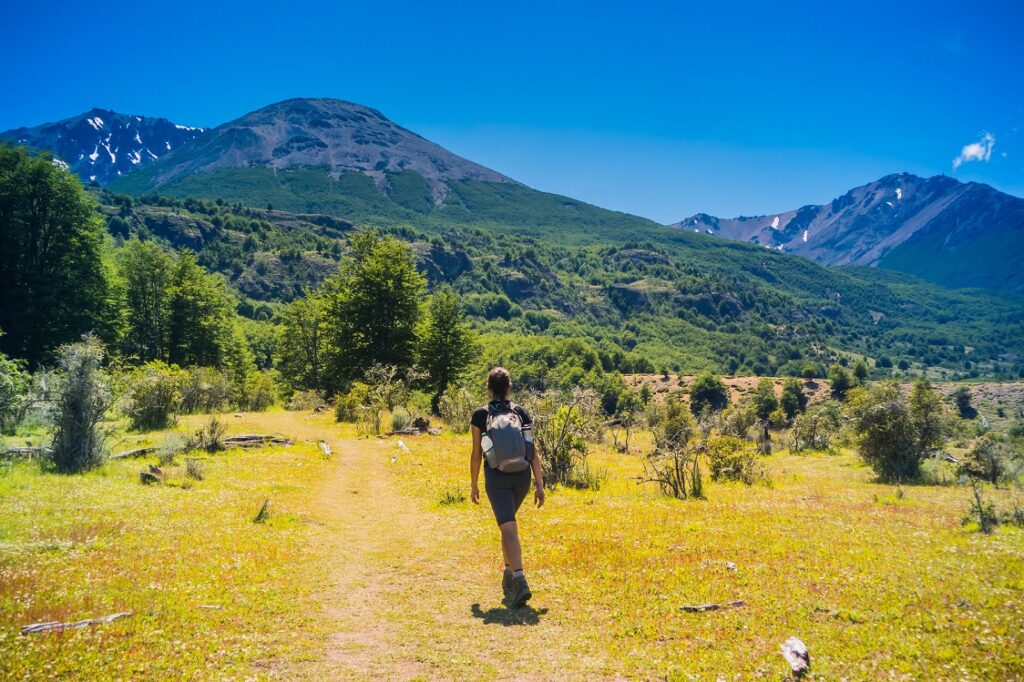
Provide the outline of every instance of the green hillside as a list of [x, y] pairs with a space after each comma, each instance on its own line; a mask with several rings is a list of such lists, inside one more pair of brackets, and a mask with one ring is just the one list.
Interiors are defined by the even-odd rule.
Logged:
[[[516, 341], [526, 335], [587, 339], [602, 353], [607, 369], [669, 368], [689, 372], [710, 368], [729, 373], [798, 374], [806, 367], [863, 357], [909, 369], [938, 368], [942, 376], [1017, 376], [1024, 353], [1024, 306], [1019, 299], [983, 292], [950, 290], [907, 276], [875, 269], [829, 268], [764, 248], [658, 226], [652, 222], [509, 183], [455, 182], [441, 207], [425, 201], [425, 186], [412, 172], [389, 176], [390, 194], [381, 193], [367, 175], [349, 174], [334, 182], [320, 169], [273, 170], [255, 168], [225, 170], [187, 177], [159, 188], [173, 197], [120, 198], [108, 192], [104, 196], [111, 232], [122, 239], [134, 233], [198, 251], [201, 264], [224, 274], [245, 299], [242, 312], [272, 314], [277, 302], [292, 300], [330, 275], [347, 247], [346, 236], [357, 224], [374, 226], [408, 241], [432, 284], [447, 283], [463, 295], [478, 328]], [[121, 180], [117, 188], [138, 187], [146, 170]], [[194, 194], [220, 201], [173, 198]]]

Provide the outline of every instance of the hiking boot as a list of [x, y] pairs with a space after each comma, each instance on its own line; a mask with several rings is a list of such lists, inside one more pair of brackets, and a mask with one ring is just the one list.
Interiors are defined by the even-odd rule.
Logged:
[[503, 572], [502, 583], [502, 588], [505, 597], [507, 600], [513, 588], [513, 573], [511, 569], [506, 566]]
[[532, 596], [530, 589], [524, 576], [513, 578], [512, 588], [509, 599], [509, 608], [518, 608], [525, 605]]

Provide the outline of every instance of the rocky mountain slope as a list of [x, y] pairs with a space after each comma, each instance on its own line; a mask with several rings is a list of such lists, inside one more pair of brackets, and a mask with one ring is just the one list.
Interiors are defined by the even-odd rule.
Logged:
[[276, 171], [296, 167], [323, 168], [331, 179], [353, 172], [371, 177], [380, 189], [388, 190], [393, 176], [413, 171], [425, 180], [435, 203], [440, 203], [448, 192], [447, 181], [465, 180], [510, 183], [510, 178], [462, 158], [390, 121], [378, 111], [361, 105], [334, 99], [291, 99], [268, 106], [212, 129], [202, 139], [167, 156], [142, 179], [155, 189], [182, 177], [229, 168], [268, 168]]
[[979, 183], [963, 183], [945, 176], [924, 178], [901, 172], [854, 189], [824, 205], [810, 205], [779, 214], [723, 219], [701, 213], [676, 223], [673, 227], [726, 237], [810, 258], [824, 265], [855, 265], [881, 267], [916, 275], [952, 287], [981, 287], [1016, 292], [1024, 290], [1024, 200]]
[[0, 133], [0, 140], [51, 151], [85, 182], [95, 182], [102, 185], [116, 178], [155, 161], [170, 152], [193, 140], [204, 132], [202, 128], [180, 125], [161, 118], [123, 114], [103, 109], [95, 108], [80, 115], [30, 128], [22, 127]]

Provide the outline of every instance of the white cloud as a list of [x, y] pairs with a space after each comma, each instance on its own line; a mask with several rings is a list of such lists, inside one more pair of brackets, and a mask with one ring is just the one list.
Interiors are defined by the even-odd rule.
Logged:
[[963, 146], [960, 154], [954, 159], [952, 163], [954, 170], [966, 162], [975, 161], [989, 161], [995, 142], [995, 138], [991, 133], [985, 132], [978, 142], [968, 144]]

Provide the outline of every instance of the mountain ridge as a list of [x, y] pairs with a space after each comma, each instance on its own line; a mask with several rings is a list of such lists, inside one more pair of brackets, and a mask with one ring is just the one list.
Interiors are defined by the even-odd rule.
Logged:
[[805, 206], [781, 213], [725, 219], [701, 213], [673, 224], [669, 227], [706, 233], [755, 244], [806, 257], [824, 265], [855, 265], [893, 269], [953, 287], [980, 287], [1018, 293], [1024, 290], [1024, 260], [1017, 256], [1024, 247], [1024, 200], [977, 182], [964, 183], [944, 175], [923, 178], [909, 173], [894, 173], [851, 190], [827, 204]]
[[86, 112], [56, 121], [29, 127], [22, 127], [0, 132], [0, 141], [7, 141], [33, 148], [49, 150], [84, 181], [103, 185], [138, 168], [152, 163], [171, 151], [192, 141], [204, 132], [203, 128], [172, 123], [167, 118], [118, 113], [108, 109], [95, 107]]

